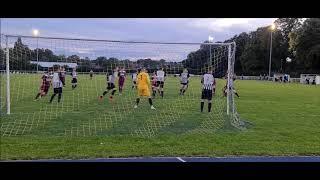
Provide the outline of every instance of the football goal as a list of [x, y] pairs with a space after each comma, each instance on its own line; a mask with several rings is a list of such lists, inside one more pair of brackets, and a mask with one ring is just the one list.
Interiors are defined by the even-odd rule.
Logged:
[[[219, 130], [232, 128], [241, 129], [245, 128], [244, 122], [239, 119], [233, 90], [236, 85], [234, 69], [236, 44], [234, 42], [220, 43], [145, 42], [62, 38], [7, 35], [1, 35], [0, 63], [1, 71], [1, 108], [1, 136], [45, 135], [56, 136], [92, 136], [125, 134], [150, 137], [162, 134], [209, 133]], [[149, 75], [150, 83], [146, 97], [141, 97], [138, 108], [134, 108], [137, 103], [140, 83], [138, 73], [144, 68]], [[207, 93], [203, 98], [203, 78], [204, 73], [211, 73], [214, 77], [212, 84], [212, 101]], [[200, 102], [204, 97], [204, 111], [200, 112]], [[150, 109], [148, 97], [152, 100], [152, 104], [155, 109]], [[213, 105], [209, 109], [208, 101]], [[165, 73], [157, 73], [161, 70]]]

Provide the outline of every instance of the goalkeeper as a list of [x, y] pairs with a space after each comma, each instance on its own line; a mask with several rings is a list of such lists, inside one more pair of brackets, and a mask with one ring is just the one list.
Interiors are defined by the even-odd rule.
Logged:
[[141, 97], [148, 97], [149, 103], [151, 107], [151, 109], [155, 110], [154, 106], [153, 106], [151, 97], [150, 92], [150, 80], [149, 76], [146, 72], [146, 69], [144, 68], [142, 68], [141, 72], [138, 74], [137, 79], [138, 94], [138, 98], [136, 100], [136, 106], [135, 104], [134, 108], [137, 108]]

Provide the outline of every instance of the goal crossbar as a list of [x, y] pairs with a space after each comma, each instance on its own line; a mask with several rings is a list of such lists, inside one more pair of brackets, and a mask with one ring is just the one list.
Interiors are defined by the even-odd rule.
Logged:
[[20, 37], [25, 38], [32, 38], [37, 39], [37, 38], [41, 39], [45, 39], [62, 40], [68, 40], [83, 41], [102, 42], [110, 42], [123, 43], [127, 43], [146, 44], [175, 44], [180, 45], [178, 44], [185, 45], [230, 45], [235, 44], [235, 42], [227, 43], [201, 43], [183, 42], [162, 42], [144, 41], [130, 41], [112, 40], [106, 40], [96, 39], [78, 38], [68, 38], [56, 37], [38, 36], [34, 36], [16, 35], [4, 35], [7, 37], [12, 37], [16, 38]]

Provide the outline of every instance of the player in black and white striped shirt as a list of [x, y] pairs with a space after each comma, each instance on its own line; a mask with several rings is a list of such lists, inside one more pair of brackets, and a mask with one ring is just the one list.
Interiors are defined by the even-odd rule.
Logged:
[[109, 100], [112, 100], [114, 95], [116, 91], [115, 83], [116, 79], [116, 69], [113, 73], [112, 71], [110, 75], [107, 73], [106, 72], [106, 77], [107, 87], [105, 91], [103, 93], [99, 98], [101, 101], [105, 95], [111, 90], [112, 90], [110, 97], [109, 95]]
[[181, 86], [180, 91], [180, 95], [184, 95], [184, 94], [188, 87], [189, 79], [190, 76], [187, 69], [184, 69], [183, 73], [180, 74], [180, 82]]
[[202, 86], [201, 106], [201, 112], [203, 112], [204, 102], [206, 100], [208, 100], [208, 112], [212, 112], [211, 111], [212, 102], [211, 102], [213, 94], [215, 91], [215, 80], [211, 70], [208, 70], [208, 72], [204, 74], [201, 80]]
[[164, 89], [164, 83], [166, 75], [166, 74], [163, 69], [164, 68], [160, 68], [156, 73], [157, 77], [157, 81], [158, 91], [159, 92], [161, 97], [163, 98], [164, 91], [163, 87]]
[[77, 75], [76, 68], [74, 68], [72, 72], [72, 83], [71, 81], [72, 85], [72, 90], [74, 90], [77, 86]]

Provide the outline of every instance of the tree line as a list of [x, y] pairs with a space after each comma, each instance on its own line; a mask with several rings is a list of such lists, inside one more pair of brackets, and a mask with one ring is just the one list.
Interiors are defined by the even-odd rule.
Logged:
[[[304, 20], [300, 18], [280, 18], [275, 21], [276, 28], [273, 32], [272, 45], [272, 61], [271, 65], [273, 73], [287, 73], [295, 77], [299, 77], [301, 73], [320, 73], [320, 18], [309, 18]], [[237, 74], [252, 75], [268, 74], [269, 64], [270, 34], [271, 29], [269, 25], [265, 27], [261, 27], [256, 30], [249, 33], [244, 32], [225, 41], [226, 42], [235, 41], [237, 46], [236, 51], [236, 56], [235, 71]], [[287, 57], [291, 59], [291, 63], [286, 61]]]

